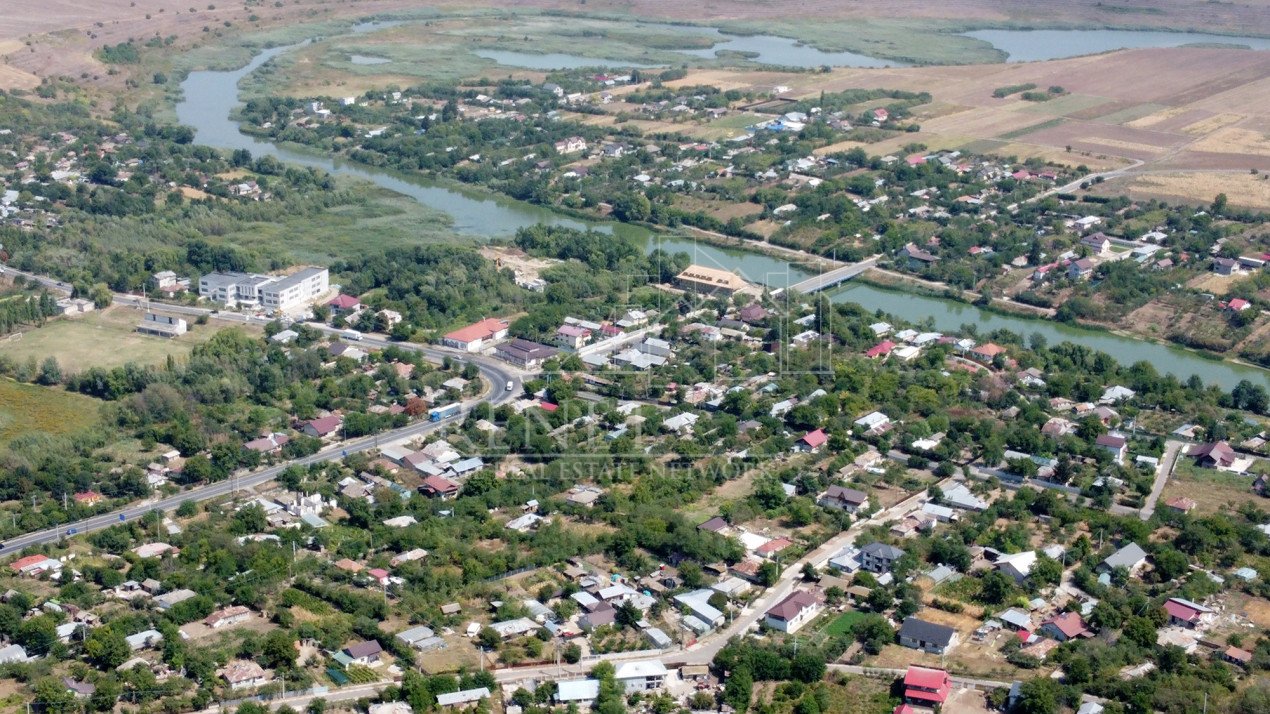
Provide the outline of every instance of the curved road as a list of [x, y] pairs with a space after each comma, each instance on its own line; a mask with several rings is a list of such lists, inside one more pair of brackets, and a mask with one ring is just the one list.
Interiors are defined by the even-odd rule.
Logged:
[[[138, 502], [107, 513], [10, 538], [0, 545], [0, 556], [7, 556], [29, 547], [103, 529], [122, 522], [130, 521], [154, 511], [173, 511], [185, 501], [205, 501], [221, 497], [268, 482], [292, 465], [306, 465], [337, 460], [350, 454], [377, 448], [380, 443], [418, 436], [444, 427], [453, 422], [454, 418], [440, 422], [418, 422], [384, 433], [334, 444], [315, 454], [253, 471], [237, 473], [225, 480], [186, 490], [172, 496]], [[505, 385], [518, 380], [509, 367], [486, 357], [450, 349], [364, 336], [359, 343], [380, 348], [391, 346], [418, 352], [430, 360], [440, 362], [446, 357], [474, 364], [490, 387], [485, 394], [464, 404], [465, 411], [481, 401], [495, 406], [515, 397], [519, 392], [506, 390]], [[195, 316], [204, 315], [251, 324], [267, 324], [271, 319], [238, 313], [223, 313], [200, 307], [162, 304], [162, 311]], [[69, 286], [49, 278], [6, 268], [5, 273], [18, 274], [52, 289], [68, 292]], [[116, 294], [113, 301], [117, 304], [144, 307], [149, 303], [134, 295]], [[337, 335], [342, 331], [324, 325], [310, 324], [328, 334]]]

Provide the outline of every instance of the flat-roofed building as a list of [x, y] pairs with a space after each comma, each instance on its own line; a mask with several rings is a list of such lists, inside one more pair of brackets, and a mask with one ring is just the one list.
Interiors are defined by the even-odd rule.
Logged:
[[675, 279], [676, 286], [689, 291], [706, 294], [724, 294], [731, 295], [751, 286], [746, 281], [731, 271], [707, 267], [694, 264], [682, 271]]

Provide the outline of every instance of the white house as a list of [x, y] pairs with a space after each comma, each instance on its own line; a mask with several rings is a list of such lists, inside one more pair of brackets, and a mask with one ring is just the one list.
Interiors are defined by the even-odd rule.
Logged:
[[854, 421], [855, 426], [860, 427], [865, 435], [875, 435], [884, 432], [891, 424], [889, 417], [879, 411], [874, 411]]
[[820, 598], [810, 591], [802, 590], [797, 590], [779, 602], [766, 613], [764, 622], [767, 627], [787, 633], [793, 633], [815, 618], [823, 608]]
[[624, 685], [627, 694], [657, 690], [664, 685], [668, 672], [667, 668], [659, 661], [637, 661], [623, 663], [618, 666], [615, 672], [615, 679]]

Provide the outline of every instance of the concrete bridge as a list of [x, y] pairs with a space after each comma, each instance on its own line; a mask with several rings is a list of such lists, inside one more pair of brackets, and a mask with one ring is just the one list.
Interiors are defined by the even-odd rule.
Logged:
[[813, 276], [795, 284], [788, 286], [787, 290], [796, 291], [802, 294], [809, 294], [828, 289], [857, 276], [875, 266], [881, 256], [874, 256], [865, 260], [844, 266]]

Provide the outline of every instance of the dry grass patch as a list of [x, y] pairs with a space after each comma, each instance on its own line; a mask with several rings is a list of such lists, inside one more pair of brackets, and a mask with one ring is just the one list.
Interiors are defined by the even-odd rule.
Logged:
[[75, 318], [56, 319], [39, 328], [23, 333], [21, 338], [0, 343], [0, 354], [16, 360], [42, 359], [54, 356], [65, 371], [75, 373], [94, 367], [112, 368], [131, 362], [139, 364], [159, 364], [169, 356], [182, 358], [188, 355], [196, 344], [209, 340], [218, 329], [212, 325], [195, 326], [185, 335], [171, 339], [139, 334], [134, 329], [143, 317], [143, 312], [129, 307], [117, 306]]
[[1119, 184], [1127, 190], [1130, 197], [1136, 200], [1154, 198], [1176, 202], [1208, 204], [1220, 193], [1226, 193], [1230, 205], [1257, 210], [1270, 210], [1270, 182], [1262, 175], [1240, 172], [1202, 172], [1157, 173], [1135, 176], [1127, 185]]
[[[1216, 133], [1220, 130], [1238, 123], [1244, 119], [1243, 115], [1228, 113], [1215, 115], [1182, 127], [1180, 130], [1186, 133], [1198, 136], [1203, 136]], [[1206, 141], [1215, 137], [1209, 136]]]
[[1193, 499], [1197, 504], [1196, 512], [1202, 514], [1228, 512], [1236, 508], [1251, 498], [1250, 487], [1254, 477], [1198, 468], [1184, 457], [1181, 457], [1161, 496], [1160, 503], [1164, 503], [1174, 497], [1185, 497]]
[[[1227, 127], [1209, 133], [1205, 131], [1197, 132], [1191, 131], [1195, 126], [1233, 115], [1219, 115], [1212, 119], [1184, 128], [1189, 133], [1209, 134], [1188, 147], [1191, 151], [1199, 151], [1219, 153], [1270, 155], [1270, 135], [1264, 132], [1232, 127]], [[1243, 117], [1235, 117], [1237, 122]]]

